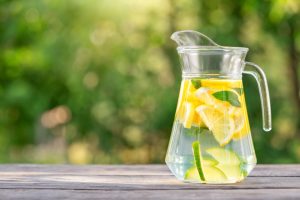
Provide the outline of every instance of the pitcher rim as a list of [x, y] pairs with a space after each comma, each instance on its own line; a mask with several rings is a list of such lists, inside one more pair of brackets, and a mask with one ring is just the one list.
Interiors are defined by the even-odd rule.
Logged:
[[205, 52], [210, 52], [214, 51], [219, 52], [227, 52], [225, 53], [231, 52], [238, 53], [236, 52], [247, 53], [249, 49], [250, 48], [244, 47], [239, 47], [223, 46], [217, 47], [219, 46], [205, 46], [191, 45], [189, 46], [178, 46], [177, 49], [178, 52], [194, 51]]

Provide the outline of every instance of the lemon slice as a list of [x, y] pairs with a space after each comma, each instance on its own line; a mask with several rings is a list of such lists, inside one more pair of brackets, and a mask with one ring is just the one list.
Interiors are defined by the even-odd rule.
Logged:
[[232, 107], [228, 102], [219, 102], [213, 106], [217, 109], [224, 113], [226, 113], [226, 115], [233, 115], [236, 109], [233, 105]]
[[221, 79], [201, 79], [201, 85], [202, 87], [219, 88], [241, 88], [242, 86], [242, 80], [237, 80]]
[[185, 95], [187, 92], [188, 87], [189, 83], [189, 82], [185, 80], [184, 79], [181, 83], [179, 95], [177, 106], [176, 111], [176, 113], [181, 112], [180, 110], [181, 110], [183, 106], [182, 107], [183, 101], [184, 101], [186, 97]]
[[242, 130], [245, 125], [245, 121], [243, 113], [241, 108], [237, 108], [235, 112], [233, 114], [233, 118], [235, 126], [234, 134], [235, 133], [236, 133]]
[[202, 102], [207, 105], [214, 105], [216, 103], [216, 99], [210, 94], [211, 92], [208, 88], [204, 88], [203, 87], [199, 88], [199, 89], [195, 91], [195, 96]]
[[197, 100], [197, 101], [199, 100], [195, 97], [194, 93], [196, 89], [193, 86], [190, 80], [183, 80], [181, 83], [179, 95], [176, 111], [176, 113], [180, 113], [183, 108], [186, 101]]
[[199, 100], [196, 96], [195, 94], [197, 94], [193, 91], [187, 91], [186, 96], [186, 100], [190, 102], [199, 102]]
[[221, 146], [228, 144], [231, 140], [234, 133], [235, 128], [234, 121], [230, 115], [228, 113], [220, 111], [220, 110], [213, 107], [214, 106], [201, 105], [196, 108], [196, 112], [198, 113], [205, 124], [213, 134], [216, 140], [220, 145]]
[[191, 128], [193, 121], [195, 112], [195, 108], [194, 104], [189, 102], [185, 102], [184, 112], [183, 117], [183, 121], [182, 123], [184, 127], [189, 129], [190, 128]]
[[233, 137], [232, 138], [233, 140], [237, 140], [241, 139], [249, 134], [250, 132], [249, 128], [246, 128], [249, 126], [245, 125], [244, 125], [240, 131], [234, 133]]
[[242, 108], [239, 108], [233, 113], [233, 117], [235, 125], [235, 129], [233, 137], [234, 140], [237, 140], [242, 138], [250, 133], [248, 122], [247, 112], [245, 115], [243, 112]]

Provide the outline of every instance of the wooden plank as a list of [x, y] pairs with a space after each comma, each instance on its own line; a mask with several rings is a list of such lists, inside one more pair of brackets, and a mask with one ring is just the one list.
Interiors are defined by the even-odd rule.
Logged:
[[261, 176], [272, 177], [277, 177], [275, 176], [284, 177], [289, 177], [287, 176], [296, 177], [300, 177], [300, 165], [298, 164], [291, 164], [287, 165], [279, 164], [277, 165], [260, 165], [256, 166], [250, 176], [258, 176], [263, 177]]
[[271, 178], [265, 177], [250, 177], [243, 182], [235, 184], [217, 185], [192, 184], [182, 183], [172, 178], [148, 177], [133, 177], [129, 178], [119, 177], [108, 177], [68, 176], [58, 176], [49, 176], [27, 177], [18, 177], [8, 180], [0, 180], [0, 189], [67, 189], [104, 190], [160, 190], [175, 190], [192, 189], [196, 190], [217, 189], [283, 189], [300, 189], [300, 181], [298, 177], [275, 177]]
[[[0, 189], [49, 189], [71, 189], [100, 190], [157, 190], [155, 189], [170, 190], [192, 189], [196, 190], [217, 189], [260, 189], [264, 188], [269, 189], [300, 189], [300, 178], [284, 172], [287, 171], [292, 172], [296, 175], [295, 171], [297, 172], [295, 165], [285, 166], [281, 168], [275, 167], [278, 173], [274, 172], [273, 166], [257, 167], [257, 169], [261, 171], [254, 176], [250, 176], [244, 181], [238, 184], [216, 185], [190, 184], [180, 182], [163, 166], [152, 165], [144, 166], [74, 166], [64, 165], [60, 166], [22, 165], [7, 165], [7, 167], [0, 166]], [[263, 173], [274, 175], [275, 176], [267, 176]], [[279, 175], [284, 173], [284, 177]]]
[[219, 185], [189, 184], [178, 181], [170, 172], [165, 165], [123, 165], [119, 166], [107, 165], [90, 165], [86, 166], [62, 165], [0, 165], [0, 199], [53, 199], [57, 198], [64, 199], [143, 199], [242, 199], [300, 199], [300, 165], [261, 165], [257, 166], [251, 175], [243, 182], [235, 184]]
[[67, 200], [92, 199], [102, 199], [111, 200], [115, 199], [126, 200], [146, 200], [150, 199], [161, 200], [166, 200], [170, 199], [175, 200], [191, 200], [195, 199], [200, 200], [207, 200], [211, 199], [216, 200], [238, 200], [242, 199], [246, 200], [261, 199], [267, 200], [268, 199], [276, 200], [291, 199], [300, 199], [300, 191], [297, 189], [281, 189], [275, 190], [271, 189], [257, 190], [249, 190], [245, 189], [239, 190], [224, 190], [220, 189], [208, 190], [177, 190], [173, 191], [167, 190], [155, 190], [125, 191], [109, 191], [87, 190], [46, 190], [36, 190], [38, 189], [28, 190], [21, 189], [15, 190], [5, 190], [1, 189], [0, 192], [0, 199], [8, 199], [21, 200], [28, 199], [32, 200], [49, 199], [63, 199]]
[[[32, 173], [36, 174], [37, 173], [71, 174], [99, 175], [126, 175], [130, 176], [133, 175], [169, 175], [171, 174], [166, 165], [41, 165], [23, 164], [19, 165], [15, 164], [2, 164], [0, 167], [0, 175], [4, 173], [21, 173], [26, 172], [27, 174]], [[300, 165], [294, 164], [290, 164], [288, 165], [260, 165], [256, 166], [250, 176], [266, 176], [270, 177], [277, 176], [282, 177], [289, 176], [296, 177], [300, 177]]]
[[12, 164], [14, 165], [8, 164], [2, 164], [0, 167], [0, 173], [20, 173], [24, 172], [29, 173], [43, 173], [66, 174], [75, 174], [96, 175], [100, 175], [98, 174], [105, 175], [169, 175], [171, 174], [166, 165], [44, 165], [22, 164]]

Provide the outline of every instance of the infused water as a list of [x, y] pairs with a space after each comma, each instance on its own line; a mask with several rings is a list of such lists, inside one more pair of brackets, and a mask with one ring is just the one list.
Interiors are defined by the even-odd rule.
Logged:
[[166, 158], [166, 162], [171, 171], [177, 178], [186, 182], [211, 183], [232, 183], [241, 181], [249, 174], [256, 164], [256, 159], [251, 136], [242, 81], [241, 79], [231, 79], [220, 77], [212, 78], [186, 78], [182, 80], [173, 128]]

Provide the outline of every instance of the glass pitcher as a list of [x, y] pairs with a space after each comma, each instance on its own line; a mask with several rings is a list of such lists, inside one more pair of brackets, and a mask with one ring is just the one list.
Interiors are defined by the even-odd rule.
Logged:
[[173, 174], [180, 180], [185, 182], [208, 183], [233, 183], [242, 181], [253, 169], [257, 162], [254, 150], [248, 118], [242, 81], [242, 74], [249, 74], [255, 77], [258, 84], [262, 108], [263, 128], [266, 132], [271, 130], [271, 112], [269, 94], [267, 82], [264, 72], [256, 64], [244, 61], [248, 49], [243, 47], [225, 47], [217, 44], [205, 35], [195, 31], [180, 31], [172, 34], [171, 38], [178, 44], [177, 50], [180, 57], [182, 69], [182, 79], [180, 92], [171, 136], [166, 157], [166, 161], [167, 165]]

